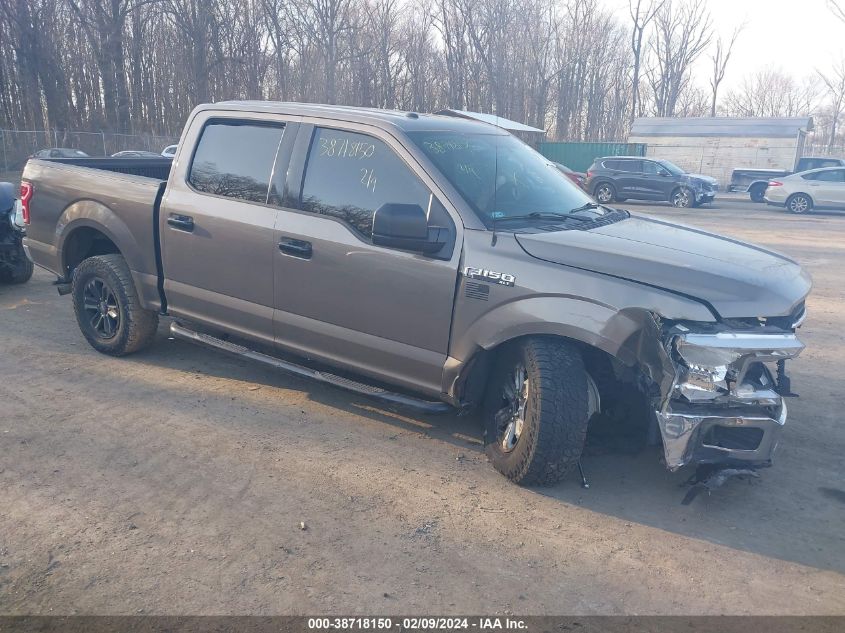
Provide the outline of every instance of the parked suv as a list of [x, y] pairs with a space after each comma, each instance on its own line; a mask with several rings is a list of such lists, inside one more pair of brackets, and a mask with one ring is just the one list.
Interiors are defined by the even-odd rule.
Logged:
[[656, 160], [639, 157], [611, 156], [597, 159], [588, 170], [585, 189], [592, 194], [599, 203], [606, 204], [614, 201], [623, 202], [628, 199], [669, 201], [673, 206], [683, 208], [695, 207], [712, 201], [718, 188], [717, 180], [707, 176], [687, 173], [681, 168], [666, 160]]

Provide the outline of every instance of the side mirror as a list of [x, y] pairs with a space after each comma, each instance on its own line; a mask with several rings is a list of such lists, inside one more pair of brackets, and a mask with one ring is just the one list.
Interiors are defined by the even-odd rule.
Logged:
[[411, 204], [385, 203], [376, 210], [373, 219], [373, 230], [372, 239], [374, 244], [422, 253], [434, 253], [441, 249], [444, 243], [439, 241], [429, 239], [429, 229], [426, 215], [423, 209], [418, 205]]
[[664, 169], [660, 169], [658, 172], [658, 175], [663, 177], [667, 177], [671, 175], [669, 171]]

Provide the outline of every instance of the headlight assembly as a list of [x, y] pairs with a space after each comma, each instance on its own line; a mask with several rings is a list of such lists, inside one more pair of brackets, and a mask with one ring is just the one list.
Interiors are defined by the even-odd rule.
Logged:
[[[781, 361], [797, 356], [805, 346], [792, 334], [765, 334], [724, 332], [711, 334], [699, 334], [687, 332], [674, 337], [674, 349], [679, 364], [676, 388], [682, 396], [691, 402], [714, 399], [722, 395], [736, 396], [747, 391], [744, 384], [751, 368], [761, 363]], [[759, 371], [748, 378], [753, 382]]]

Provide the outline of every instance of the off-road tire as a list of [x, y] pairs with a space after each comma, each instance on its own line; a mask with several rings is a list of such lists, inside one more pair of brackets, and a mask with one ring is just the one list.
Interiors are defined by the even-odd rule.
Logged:
[[[572, 344], [552, 337], [531, 337], [510, 345], [499, 354], [490, 376], [483, 404], [484, 438], [486, 453], [495, 469], [519, 485], [549, 485], [559, 482], [576, 466], [584, 447], [588, 422], [587, 374], [581, 354]], [[519, 362], [524, 365], [528, 383], [528, 395], [522, 433], [511, 451], [506, 453], [502, 447], [495, 415], [502, 407], [504, 386]]]
[[[608, 204], [617, 200], [617, 193], [615, 188], [610, 182], [600, 182], [594, 189], [594, 198], [601, 204]], [[607, 192], [606, 195], [601, 192]]]
[[813, 201], [807, 194], [800, 193], [794, 194], [788, 198], [785, 204], [785, 208], [791, 213], [796, 214], [802, 214], [811, 211], [813, 208]]
[[5, 269], [0, 272], [0, 283], [11, 284], [22, 284], [27, 282], [32, 277], [34, 270], [34, 264], [22, 253], [17, 266], [13, 270]]
[[764, 199], [765, 193], [767, 186], [765, 185], [759, 184], [757, 185], [753, 185], [749, 190], [749, 195], [752, 202], [758, 203], [762, 203], [766, 200]]
[[[146, 310], [142, 307], [128, 267], [123, 257], [117, 253], [91, 257], [83, 261], [75, 270], [72, 283], [72, 294], [75, 314], [81, 331], [92, 347], [102, 353], [114, 356], [121, 356], [136, 352], [149, 346], [154, 339], [158, 324], [158, 314], [154, 311]], [[98, 335], [84, 308], [84, 294], [86, 285], [94, 279], [101, 280], [112, 292], [117, 303], [119, 317], [115, 333], [112, 337], [106, 339]]]

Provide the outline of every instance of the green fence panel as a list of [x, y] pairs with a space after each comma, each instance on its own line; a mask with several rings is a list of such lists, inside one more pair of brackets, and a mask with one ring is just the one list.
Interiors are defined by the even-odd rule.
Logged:
[[563, 164], [576, 171], [585, 172], [597, 157], [617, 155], [627, 155], [644, 156], [646, 152], [646, 144], [640, 143], [564, 142], [542, 142], [539, 147], [539, 152], [550, 160]]

